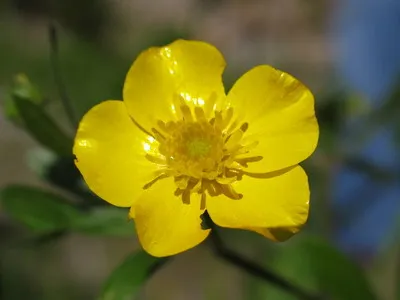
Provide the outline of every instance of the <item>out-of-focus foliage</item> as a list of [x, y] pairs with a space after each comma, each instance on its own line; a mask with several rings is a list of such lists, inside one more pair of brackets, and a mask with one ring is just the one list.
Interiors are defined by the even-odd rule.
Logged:
[[18, 115], [23, 122], [25, 130], [29, 132], [38, 142], [55, 153], [61, 156], [71, 156], [72, 139], [67, 136], [39, 105], [21, 98], [14, 97], [14, 101]]
[[22, 186], [8, 186], [1, 191], [1, 203], [3, 210], [15, 219], [27, 226], [36, 232], [41, 233], [55, 231], [63, 229], [68, 229], [76, 218], [80, 215], [80, 212], [70, 204], [61, 196], [34, 188]]
[[[352, 300], [356, 299], [377, 300], [372, 288], [361, 268], [327, 241], [319, 238], [309, 236], [301, 238], [277, 249], [276, 253], [271, 257], [269, 254], [265, 260], [265, 265], [278, 272], [278, 271], [288, 279], [297, 284], [324, 296], [342, 300]], [[274, 287], [260, 284], [256, 286], [257, 292], [252, 291], [253, 299], [295, 300], [297, 298], [290, 294]]]
[[108, 279], [104, 287], [100, 297], [101, 300], [128, 300], [136, 298], [146, 280], [151, 275], [153, 270], [162, 263], [165, 259], [154, 258], [143, 251], [140, 251], [129, 256], [119, 267], [118, 266]]
[[6, 0], [5, 2], [13, 9], [19, 12], [26, 17], [32, 17], [51, 18], [57, 21], [83, 39], [96, 40], [100, 39], [106, 28], [109, 23], [117, 21], [112, 18], [110, 3], [104, 0], [91, 0], [81, 1], [77, 0], [63, 1], [35, 0]]
[[14, 82], [10, 92], [8, 95], [6, 95], [4, 106], [5, 112], [6, 117], [15, 122], [18, 123], [22, 122], [20, 115], [16, 106], [14, 98], [22, 99], [24, 100], [31, 101], [38, 105], [42, 104], [44, 100], [37, 87], [32, 84], [29, 80], [25, 74], [20, 74], [15, 77]]
[[98, 207], [91, 209], [89, 213], [83, 214], [78, 218], [75, 219], [72, 225], [72, 229], [80, 233], [90, 235], [105, 235], [114, 236], [129, 237], [133, 237], [135, 232], [134, 229], [134, 223], [130, 220], [129, 220], [127, 215], [126, 210], [112, 207]]
[[2, 208], [9, 216], [23, 224], [36, 233], [42, 233], [57, 232], [61, 230], [75, 232], [90, 235], [121, 236], [134, 236], [134, 225], [128, 218], [127, 212], [125, 210], [112, 207], [95, 207], [89, 210], [80, 208], [79, 203], [73, 203], [61, 196], [32, 187], [17, 185], [8, 186], [1, 190], [0, 199], [0, 203]]

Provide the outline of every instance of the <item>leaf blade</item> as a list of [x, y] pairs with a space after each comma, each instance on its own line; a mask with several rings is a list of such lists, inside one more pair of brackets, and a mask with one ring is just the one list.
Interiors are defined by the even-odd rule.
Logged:
[[134, 223], [128, 219], [128, 211], [124, 209], [108, 206], [106, 207], [98, 207], [94, 208], [86, 214], [80, 218], [74, 220], [74, 222], [72, 225], [73, 230], [80, 233], [88, 235], [96, 235], [117, 236], [122, 237], [133, 236], [135, 232], [134, 227]]
[[[298, 240], [292, 241], [284, 245], [278, 247], [274, 257], [269, 256], [267, 266], [294, 284], [317, 294], [327, 295], [333, 299], [348, 300], [360, 299], [367, 300], [378, 300], [366, 276], [360, 267], [328, 242], [322, 239], [310, 236], [306, 236]], [[278, 300], [295, 300], [297, 298], [283, 290], [270, 285], [261, 285], [261, 283], [256, 286], [257, 290], [257, 297], [262, 298]]]
[[72, 150], [73, 140], [64, 133], [59, 127], [48, 115], [41, 106], [16, 96], [13, 99], [16, 107], [20, 116], [23, 121], [25, 129], [29, 132], [32, 137], [43, 146], [62, 156], [72, 156]]
[[127, 257], [113, 272], [106, 282], [101, 293], [99, 300], [130, 300], [135, 298], [144, 283], [153, 273], [160, 266], [168, 260], [165, 258], [158, 258], [151, 256], [142, 250]]
[[0, 198], [2, 207], [8, 215], [36, 232], [45, 233], [52, 231], [69, 228], [72, 220], [81, 216], [81, 212], [78, 210], [65, 199], [61, 196], [32, 187], [17, 185], [11, 185], [1, 189]]

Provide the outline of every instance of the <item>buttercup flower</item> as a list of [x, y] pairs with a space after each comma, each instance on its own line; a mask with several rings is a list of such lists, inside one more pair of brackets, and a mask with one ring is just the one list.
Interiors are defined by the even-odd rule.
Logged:
[[226, 95], [221, 77], [226, 63], [221, 53], [214, 46], [198, 41], [178, 40], [164, 47], [149, 49], [140, 54], [127, 74], [123, 90], [124, 101], [110, 100], [101, 103], [86, 113], [79, 126], [73, 151], [76, 157], [76, 164], [91, 190], [103, 199], [116, 206], [130, 207], [130, 217], [134, 219], [139, 240], [145, 250], [155, 256], [169, 256], [186, 250], [202, 242], [210, 233], [210, 229], [202, 229], [200, 216], [207, 210], [213, 222], [223, 227], [253, 230], [273, 240], [283, 240], [297, 232], [306, 221], [308, 216], [310, 193], [306, 174], [298, 164], [311, 155], [316, 146], [318, 138], [318, 125], [315, 117], [313, 96], [307, 88], [292, 76], [266, 65], [258, 66], [245, 73]]

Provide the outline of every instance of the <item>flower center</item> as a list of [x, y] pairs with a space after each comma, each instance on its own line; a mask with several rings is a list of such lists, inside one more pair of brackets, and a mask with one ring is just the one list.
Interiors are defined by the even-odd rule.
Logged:
[[208, 175], [217, 171], [220, 162], [223, 156], [223, 148], [224, 144], [223, 137], [221, 130], [213, 126], [209, 122], [195, 121], [186, 121], [181, 121], [168, 123], [169, 131], [160, 146], [159, 151], [164, 156], [169, 167], [176, 172], [177, 176], [182, 175], [192, 177], [200, 180]]
[[196, 138], [190, 141], [189, 141], [187, 146], [190, 159], [191, 158], [198, 158], [203, 157], [209, 154], [211, 147], [212, 149], [212, 145], [209, 140], [205, 140], [201, 138]]
[[[147, 158], [151, 161], [166, 166], [151, 183], [146, 184], [144, 188], [148, 188], [158, 180], [168, 177], [173, 176], [177, 187], [174, 195], [181, 196], [184, 203], [190, 203], [190, 194], [195, 193], [201, 194], [202, 202], [202, 208], [205, 208], [206, 195], [213, 196], [224, 195], [232, 199], [241, 199], [243, 195], [236, 193], [231, 184], [242, 179], [243, 175], [249, 175], [244, 171], [248, 163], [260, 161], [262, 156], [247, 156], [251, 149], [256, 146], [257, 142], [245, 144], [242, 140], [243, 135], [248, 129], [248, 123], [239, 123], [233, 119], [233, 109], [229, 108], [223, 111], [214, 111], [214, 116], [208, 119], [202, 107], [195, 107], [192, 111], [184, 100], [180, 99], [179, 106], [182, 119], [166, 122], [158, 121], [156, 127], [152, 128], [152, 133], [159, 143], [159, 150], [160, 156], [155, 157], [148, 154]], [[213, 100], [212, 96], [209, 101]]]

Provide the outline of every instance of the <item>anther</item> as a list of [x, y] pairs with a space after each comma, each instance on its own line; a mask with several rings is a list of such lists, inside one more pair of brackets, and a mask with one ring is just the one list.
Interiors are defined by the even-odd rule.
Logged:
[[233, 199], [234, 200], [238, 200], [243, 198], [243, 195], [236, 192], [231, 185], [227, 184], [221, 184], [222, 193], [229, 198]]
[[201, 122], [205, 122], [206, 120], [206, 118], [205, 113], [203, 109], [199, 107], [195, 107], [195, 109], [194, 110], [197, 121]]
[[190, 189], [187, 189], [183, 191], [182, 196], [182, 202], [185, 204], [190, 204]]
[[185, 121], [193, 122], [191, 121], [193, 121], [193, 117], [190, 109], [189, 106], [185, 105], [181, 105], [183, 106], [180, 106], [181, 111], [183, 115]]
[[165, 140], [165, 138], [156, 128], [152, 128], [153, 136], [154, 134], [155, 139], [161, 142], [161, 141]]
[[240, 128], [240, 129], [243, 133], [246, 132], [249, 126], [250, 125], [246, 122], [242, 124]]

